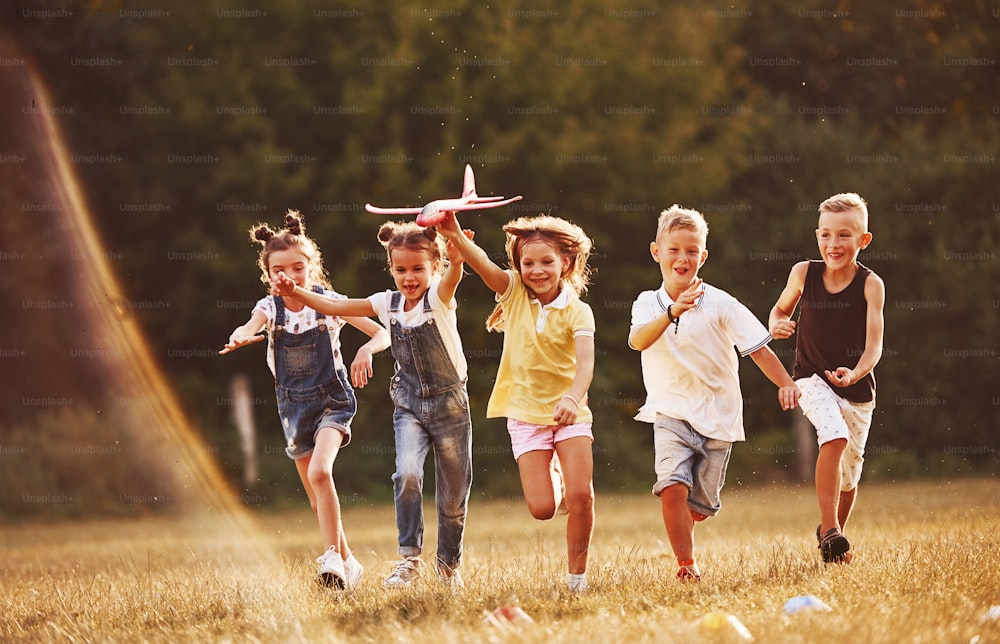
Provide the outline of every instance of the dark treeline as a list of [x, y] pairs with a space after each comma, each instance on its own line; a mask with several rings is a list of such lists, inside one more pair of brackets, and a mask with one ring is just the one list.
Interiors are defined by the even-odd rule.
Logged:
[[[779, 3], [635, 2], [626, 7], [593, 0], [501, 6], [458, 0], [412, 9], [375, 3], [267, 2], [136, 3], [67, 1], [6, 3], [0, 11], [5, 35], [45, 77], [106, 248], [160, 364], [234, 483], [243, 466], [230, 410], [229, 379], [239, 372], [251, 376], [263, 459], [261, 497], [276, 501], [297, 494], [294, 473], [285, 461], [262, 344], [221, 358], [213, 355], [263, 293], [246, 230], [258, 220], [278, 224], [286, 207], [299, 209], [322, 249], [336, 290], [360, 297], [392, 286], [375, 233], [380, 222], [363, 204], [410, 205], [459, 193], [463, 164], [474, 165], [480, 194], [524, 195], [512, 208], [462, 218], [493, 257], [502, 258], [502, 223], [514, 216], [547, 211], [580, 224], [595, 238], [594, 280], [587, 298], [596, 313], [598, 361], [590, 400], [595, 413], [596, 485], [603, 491], [638, 491], [653, 483], [650, 428], [631, 419], [644, 397], [638, 355], [626, 346], [631, 304], [639, 291], [657, 286], [659, 272], [647, 253], [659, 211], [675, 202], [704, 211], [711, 229], [704, 278], [737, 296], [764, 321], [793, 263], [817, 256], [814, 234], [817, 203], [835, 192], [857, 191], [869, 201], [874, 242], [860, 257], [887, 282], [885, 354], [878, 368], [878, 406], [869, 444], [868, 476], [908, 477], [997, 470], [997, 444], [1000, 192], [996, 159], [1000, 130], [998, 11], [986, 2]], [[483, 418], [502, 340], [482, 324], [493, 303], [490, 293], [474, 275], [459, 287], [459, 320], [470, 365], [477, 492], [493, 496], [520, 490], [503, 423]], [[393, 366], [387, 352], [377, 360], [375, 383], [360, 393], [354, 443], [337, 462], [338, 481], [347, 500], [390, 497], [393, 448], [387, 381]], [[796, 477], [793, 417], [780, 411], [772, 385], [751, 365], [742, 370], [748, 444], [734, 450], [731, 481]], [[789, 367], [795, 345], [784, 340], [771, 345]], [[347, 329], [343, 335], [350, 354], [363, 338]], [[32, 217], [15, 205], [5, 217]]]

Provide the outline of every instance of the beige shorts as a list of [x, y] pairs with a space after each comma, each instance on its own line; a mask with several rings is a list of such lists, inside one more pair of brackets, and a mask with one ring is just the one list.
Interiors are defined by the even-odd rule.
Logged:
[[847, 439], [847, 446], [841, 459], [841, 491], [850, 491], [858, 485], [861, 477], [864, 452], [876, 402], [853, 403], [837, 395], [832, 385], [821, 375], [815, 374], [807, 378], [803, 378], [795, 381], [801, 392], [799, 405], [807, 418], [816, 429], [819, 446], [836, 439]]

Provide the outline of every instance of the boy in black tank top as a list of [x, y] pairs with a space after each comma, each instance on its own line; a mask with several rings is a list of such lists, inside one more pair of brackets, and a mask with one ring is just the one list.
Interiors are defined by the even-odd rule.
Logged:
[[[799, 405], [817, 431], [819, 447], [815, 476], [821, 523], [816, 532], [824, 562], [846, 563], [851, 560], [850, 544], [843, 532], [856, 498], [865, 446], [875, 404], [875, 380], [873, 371], [883, 352], [883, 327], [884, 283], [874, 272], [857, 262], [858, 254], [871, 243], [866, 202], [854, 192], [835, 195], [820, 204], [816, 236], [822, 261], [803, 261], [792, 267], [787, 284], [769, 315], [769, 330], [774, 339], [788, 338], [798, 331], [793, 376], [802, 392]], [[790, 318], [801, 301], [798, 322]]]

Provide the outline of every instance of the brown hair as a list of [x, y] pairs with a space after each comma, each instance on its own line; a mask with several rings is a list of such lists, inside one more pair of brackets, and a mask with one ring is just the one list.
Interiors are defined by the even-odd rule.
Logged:
[[[380, 227], [377, 235], [380, 242], [386, 249], [388, 266], [392, 267], [392, 251], [398, 248], [403, 248], [413, 251], [422, 251], [428, 254], [432, 262], [440, 262], [445, 255], [443, 240], [434, 227], [422, 227], [413, 222], [389, 222]], [[438, 271], [441, 272], [442, 268], [439, 263]]]
[[258, 223], [249, 229], [251, 240], [261, 244], [262, 248], [259, 255], [257, 265], [262, 270], [261, 281], [265, 284], [270, 284], [269, 267], [270, 254], [274, 252], [294, 248], [300, 251], [308, 260], [310, 282], [329, 289], [331, 285], [322, 263], [322, 255], [314, 241], [306, 235], [303, 219], [299, 211], [288, 209], [284, 219], [284, 228], [278, 231], [273, 230], [265, 223]]
[[[591, 272], [587, 264], [594, 243], [580, 227], [562, 218], [547, 215], [540, 215], [531, 217], [522, 217], [511, 221], [502, 228], [507, 235], [506, 249], [511, 268], [519, 274], [523, 246], [528, 242], [541, 241], [554, 247], [560, 255], [569, 259], [568, 266], [561, 276], [562, 283], [576, 295], [581, 296], [586, 292]], [[498, 304], [486, 321], [486, 328], [491, 331], [503, 331], [504, 323], [502, 307]]]

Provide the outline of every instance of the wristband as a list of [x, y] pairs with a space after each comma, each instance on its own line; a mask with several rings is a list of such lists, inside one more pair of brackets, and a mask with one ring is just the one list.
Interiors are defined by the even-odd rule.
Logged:
[[575, 405], [578, 409], [580, 405], [580, 404], [578, 400], [574, 397], [571, 395], [567, 394], [562, 396], [563, 399], [568, 399], [572, 401]]
[[677, 334], [679, 327], [679, 317], [675, 317], [672, 313], [672, 304], [667, 307], [668, 325], [673, 323], [675, 330], [675, 334]]

